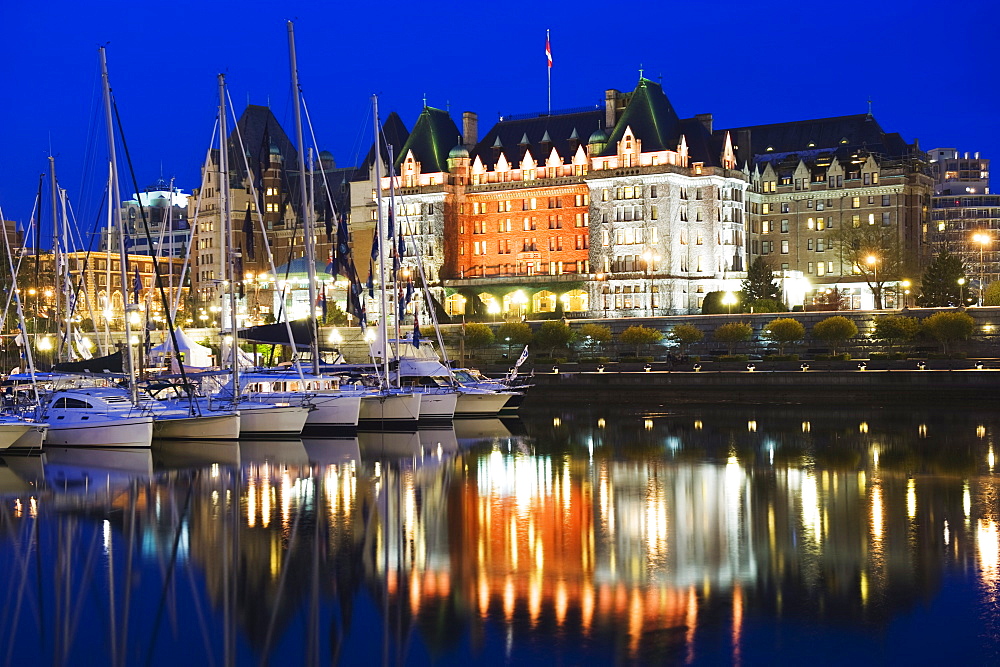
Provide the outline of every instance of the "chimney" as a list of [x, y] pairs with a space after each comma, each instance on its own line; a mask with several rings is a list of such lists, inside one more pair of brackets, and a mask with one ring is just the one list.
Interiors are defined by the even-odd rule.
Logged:
[[696, 120], [704, 126], [710, 135], [713, 131], [713, 115], [710, 113], [705, 113], [701, 114], [697, 114], [694, 116], [695, 120]]
[[476, 113], [468, 111], [462, 113], [462, 124], [464, 144], [470, 151], [478, 142], [478, 118]]
[[617, 121], [617, 102], [621, 95], [620, 91], [613, 89], [608, 89], [605, 94], [606, 106], [605, 126], [609, 134], [614, 127]]

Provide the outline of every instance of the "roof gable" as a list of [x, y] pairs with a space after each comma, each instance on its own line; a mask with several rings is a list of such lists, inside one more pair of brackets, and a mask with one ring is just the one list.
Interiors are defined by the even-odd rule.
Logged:
[[603, 155], [615, 155], [618, 150], [618, 144], [625, 135], [626, 128], [630, 128], [635, 137], [642, 142], [643, 152], [670, 150], [676, 149], [679, 121], [678, 117], [672, 105], [659, 84], [641, 77], [629, 103], [610, 135]]
[[412, 151], [415, 158], [420, 164], [421, 173], [448, 172], [447, 158], [451, 148], [460, 142], [460, 131], [446, 111], [427, 106], [425, 106], [412, 131], [396, 157], [396, 167], [400, 165], [407, 154]]

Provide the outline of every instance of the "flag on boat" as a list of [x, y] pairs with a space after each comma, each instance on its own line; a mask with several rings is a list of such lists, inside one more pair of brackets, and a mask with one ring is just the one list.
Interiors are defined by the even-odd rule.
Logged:
[[373, 240], [371, 252], [371, 259], [374, 260], [379, 257], [379, 236], [377, 233], [373, 236]]
[[513, 367], [505, 378], [508, 382], [513, 380], [516, 378], [519, 369], [527, 359], [529, 354], [527, 344]]
[[245, 297], [244, 284], [244, 272], [242, 254], [242, 247], [239, 247], [235, 253], [234, 264], [234, 281], [237, 286], [238, 295], [241, 299]]
[[327, 297], [326, 293], [326, 289], [325, 285], [324, 285], [317, 299], [319, 308], [320, 308], [323, 320], [325, 321], [327, 317], [328, 311]]
[[387, 222], [387, 234], [386, 238], [392, 240], [395, 236], [395, 223], [394, 206], [390, 206], [388, 209]]
[[255, 258], [255, 244], [254, 231], [251, 213], [250, 205], [248, 202], [242, 230], [244, 236], [247, 256], [252, 262]]
[[82, 359], [89, 360], [93, 356], [90, 349], [89, 342], [80, 332], [79, 330], [74, 330], [73, 335], [74, 340], [77, 352]]
[[372, 261], [370, 261], [369, 274], [367, 282], [367, 287], [369, 294], [369, 298], [374, 298], [374, 265]]
[[412, 344], [414, 348], [419, 349], [421, 340], [420, 337], [419, 322], [417, 317], [415, 315], [414, 322], [414, 327], [412, 337]]
[[547, 66], [551, 69], [553, 62], [551, 48], [550, 44], [549, 31], [547, 30], [546, 40], [545, 47], [545, 52], [547, 60]]

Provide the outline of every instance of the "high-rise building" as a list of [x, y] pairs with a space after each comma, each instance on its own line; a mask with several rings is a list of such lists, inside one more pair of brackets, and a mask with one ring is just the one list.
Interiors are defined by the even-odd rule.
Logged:
[[955, 148], [936, 148], [929, 151], [934, 182], [934, 193], [932, 204], [931, 238], [935, 252], [947, 250], [961, 258], [969, 274], [971, 285], [977, 292], [998, 278], [1000, 257], [1000, 196], [990, 193], [989, 160], [981, 157], [978, 152], [971, 155], [967, 152], [960, 154]]

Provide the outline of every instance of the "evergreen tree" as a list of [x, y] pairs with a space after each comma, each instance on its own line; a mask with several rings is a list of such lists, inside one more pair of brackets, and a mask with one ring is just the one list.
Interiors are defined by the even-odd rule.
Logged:
[[968, 294], [968, 290], [963, 285], [959, 284], [959, 280], [965, 280], [966, 276], [965, 268], [961, 259], [943, 249], [934, 259], [924, 272], [921, 284], [921, 292], [916, 301], [917, 305], [924, 307], [938, 307], [957, 306], [962, 304], [963, 293]]
[[759, 255], [751, 263], [747, 271], [747, 277], [742, 284], [742, 292], [746, 300], [750, 302], [763, 299], [780, 301], [781, 289], [774, 280], [772, 269], [767, 261]]

